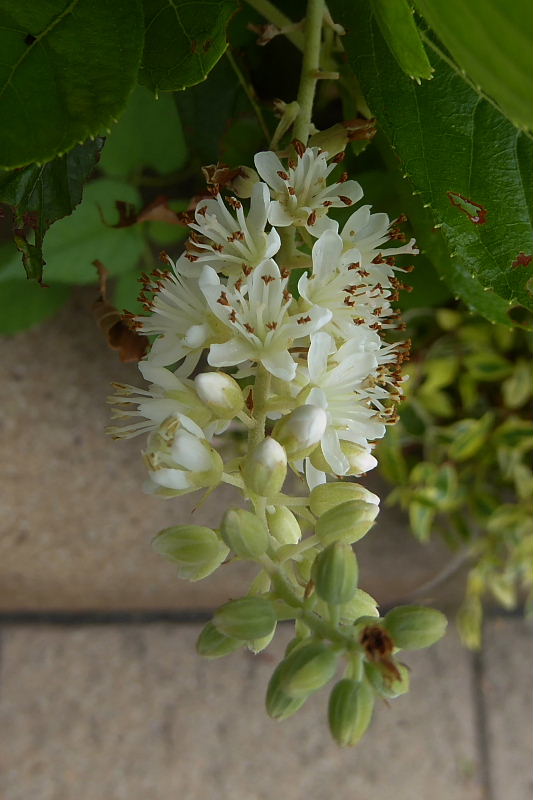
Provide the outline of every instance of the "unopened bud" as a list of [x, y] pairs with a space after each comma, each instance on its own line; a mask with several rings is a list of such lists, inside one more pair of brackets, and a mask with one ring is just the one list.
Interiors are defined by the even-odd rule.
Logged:
[[262, 637], [256, 638], [247, 642], [247, 648], [256, 655], [266, 649], [272, 640], [275, 633], [275, 629], [273, 629], [271, 633], [266, 636]]
[[268, 547], [268, 532], [263, 522], [254, 514], [243, 509], [228, 509], [223, 518], [221, 528], [221, 536], [228, 547], [239, 557], [255, 559], [265, 553]]
[[374, 704], [374, 695], [373, 691], [366, 681], [356, 681], [349, 679], [343, 679], [336, 684], [331, 693], [329, 701], [328, 714], [329, 726], [333, 737], [340, 746], [353, 746], [361, 739], [371, 721]]
[[244, 399], [241, 389], [236, 381], [228, 374], [221, 372], [205, 372], [197, 375], [194, 379], [196, 391], [201, 400], [210, 408], [217, 417], [224, 419], [231, 419], [244, 408]]
[[362, 538], [370, 529], [379, 511], [379, 507], [375, 504], [356, 500], [352, 500], [341, 504], [329, 510], [318, 519], [315, 531], [321, 542], [326, 546], [337, 541], [341, 541], [351, 544]]
[[196, 643], [196, 647], [198, 654], [209, 659], [213, 659], [222, 657], [242, 647], [243, 641], [226, 636], [215, 627], [212, 622], [208, 622], [201, 632]]
[[267, 512], [267, 522], [271, 534], [278, 543], [282, 545], [286, 545], [297, 544], [301, 538], [301, 528], [294, 514], [286, 506], [277, 506], [273, 512]]
[[406, 665], [392, 661], [392, 664], [388, 663], [379, 663], [365, 662], [365, 673], [374, 690], [383, 697], [388, 699], [392, 699], [408, 692], [410, 687], [410, 671]]
[[416, 650], [431, 646], [445, 635], [447, 620], [444, 614], [433, 608], [406, 605], [395, 608], [386, 615], [383, 623], [390, 634], [396, 647], [407, 650]]
[[327, 152], [330, 157], [344, 151], [349, 140], [348, 136], [348, 132], [345, 126], [340, 122], [327, 129], [316, 133], [309, 139], [309, 147], [318, 147]]
[[236, 195], [244, 199], [249, 198], [252, 196], [254, 186], [260, 179], [258, 174], [254, 169], [247, 166], [240, 166], [237, 173], [228, 185], [232, 188]]
[[215, 532], [209, 528], [195, 525], [186, 525], [167, 528], [159, 533], [152, 542], [153, 549], [178, 566], [178, 574], [182, 578], [194, 581], [199, 580], [207, 576], [217, 569], [227, 556], [229, 552], [228, 548], [222, 543]]
[[335, 542], [323, 550], [317, 557], [313, 567], [312, 574], [318, 596], [326, 602], [335, 605], [341, 605], [350, 601], [353, 597], [357, 588], [358, 568], [356, 557], [350, 545], [343, 542]]
[[380, 498], [376, 495], [357, 483], [339, 481], [317, 485], [312, 491], [309, 499], [311, 511], [319, 517], [334, 507], [351, 500], [372, 504], [379, 506]]
[[243, 640], [253, 640], [270, 634], [276, 626], [277, 618], [275, 608], [272, 602], [266, 598], [254, 596], [231, 601], [220, 607], [214, 614], [213, 622], [217, 629], [227, 636]]
[[269, 497], [280, 492], [286, 477], [287, 467], [287, 457], [284, 449], [280, 443], [271, 437], [266, 437], [245, 460], [242, 472], [246, 486], [253, 492], [264, 497]]
[[306, 696], [322, 687], [332, 679], [338, 669], [339, 654], [322, 642], [312, 642], [292, 650], [290, 654], [280, 665], [283, 672], [281, 684], [282, 689], [291, 697], [299, 697]]
[[272, 675], [268, 685], [266, 697], [266, 709], [269, 716], [274, 719], [280, 721], [288, 718], [301, 708], [307, 698], [305, 695], [300, 697], [291, 697], [282, 689], [283, 671], [283, 661], [276, 669]]
[[308, 404], [300, 406], [279, 420], [274, 427], [272, 435], [285, 449], [287, 456], [290, 460], [303, 458], [311, 453], [320, 441], [326, 429], [327, 423], [327, 416], [325, 410], [318, 406]]

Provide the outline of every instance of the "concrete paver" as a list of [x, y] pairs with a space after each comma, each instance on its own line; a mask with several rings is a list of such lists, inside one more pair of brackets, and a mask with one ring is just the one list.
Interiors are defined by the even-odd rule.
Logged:
[[530, 626], [521, 620], [499, 618], [488, 623], [485, 632], [485, 646], [483, 655], [484, 679], [481, 688], [484, 698], [486, 710], [489, 768], [494, 800], [524, 800], [533, 797], [533, 708], [532, 685], [533, 643]]
[[5, 800], [103, 800], [134, 800], [180, 798], [187, 800], [268, 800], [278, 797], [288, 800], [321, 800], [332, 795], [338, 800], [450, 800], [480, 800], [471, 688], [470, 659], [452, 634], [430, 651], [411, 655], [413, 689], [409, 695], [378, 707], [370, 732], [357, 749], [342, 750], [330, 741], [325, 722], [326, 692], [314, 697], [291, 719], [278, 724], [265, 717], [263, 696], [267, 681], [290, 634], [283, 629], [267, 653], [257, 656], [240, 652], [213, 663], [202, 660], [193, 652], [198, 626], [152, 625], [71, 629], [56, 627], [9, 628], [4, 630], [1, 719], [3, 761], [1, 797]]

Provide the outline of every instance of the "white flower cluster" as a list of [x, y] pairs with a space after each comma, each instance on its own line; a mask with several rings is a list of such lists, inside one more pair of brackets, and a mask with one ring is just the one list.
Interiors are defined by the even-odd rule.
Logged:
[[[220, 459], [209, 443], [213, 435], [222, 432], [234, 417], [253, 427], [253, 390], [240, 388], [239, 379], [255, 375], [260, 368], [272, 377], [264, 409], [274, 424], [273, 436], [285, 446], [291, 434], [303, 444], [287, 451], [291, 466], [305, 474], [310, 488], [326, 480], [326, 475], [359, 475], [376, 465], [371, 452], [374, 441], [384, 435], [386, 423], [393, 420], [395, 401], [400, 397], [400, 367], [408, 344], [388, 344], [379, 334], [398, 325], [397, 313], [390, 307], [402, 285], [395, 277], [395, 255], [417, 252], [414, 242], [389, 247], [391, 241], [402, 237], [385, 214], [372, 214], [368, 204], [355, 209], [341, 229], [328, 210], [355, 205], [364, 195], [359, 184], [344, 177], [328, 186], [327, 179], [339, 158], [328, 161], [327, 152], [297, 144], [297, 158], [284, 165], [273, 151], [255, 155], [256, 173], [247, 211], [235, 196], [223, 197], [215, 185], [212, 196], [198, 202], [190, 221], [190, 236], [184, 253], [168, 272], [157, 271], [145, 299], [150, 315], [135, 319], [141, 332], [157, 336], [139, 371], [151, 384], [148, 391], [117, 384], [114, 415], [131, 423], [111, 430], [115, 437], [151, 433], [145, 455], [154, 492], [174, 494], [210, 485], [222, 475]], [[288, 234], [296, 238], [297, 249], [282, 246]], [[208, 371], [191, 378], [202, 357]], [[296, 282], [293, 269], [308, 264]]]

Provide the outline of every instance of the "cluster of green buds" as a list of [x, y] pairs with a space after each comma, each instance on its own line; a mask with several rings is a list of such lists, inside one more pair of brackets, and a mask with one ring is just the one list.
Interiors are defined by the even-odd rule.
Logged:
[[[400, 421], [378, 447], [379, 464], [384, 475], [394, 487], [390, 499], [400, 504], [408, 513], [412, 532], [423, 543], [433, 534], [440, 534], [453, 551], [462, 551], [452, 562], [458, 566], [469, 563], [464, 600], [458, 615], [458, 627], [464, 643], [474, 649], [482, 644], [483, 602], [488, 598], [509, 610], [525, 600], [526, 607], [533, 608], [533, 520], [530, 507], [533, 494], [531, 398], [533, 394], [533, 371], [530, 335], [524, 330], [497, 325], [458, 309], [446, 308], [413, 318], [411, 334], [416, 346], [416, 358], [410, 365], [406, 396], [400, 411]], [[446, 566], [443, 577], [450, 573]]]

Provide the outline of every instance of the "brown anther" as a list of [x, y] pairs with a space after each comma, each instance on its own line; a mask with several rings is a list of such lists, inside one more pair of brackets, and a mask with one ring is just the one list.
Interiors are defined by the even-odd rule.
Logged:
[[207, 210], [207, 206], [205, 205], [197, 209], [197, 213], [202, 216], [205, 217]]
[[288, 159], [288, 164], [291, 169], [295, 169], [297, 166], [297, 161], [290, 159], [289, 161]]
[[349, 264], [347, 269], [350, 270], [359, 270], [360, 266], [360, 262], [354, 262]]
[[273, 321], [272, 322], [266, 323], [266, 327], [270, 330], [276, 330], [277, 326], [277, 322]]
[[267, 285], [275, 280], [275, 277], [271, 275], [262, 275], [261, 278], [265, 284], [266, 285]]
[[309, 322], [311, 322], [311, 316], [308, 315], [304, 317], [299, 317], [297, 320], [297, 324], [302, 325], [300, 324], [305, 324]]
[[381, 253], [379, 253], [372, 261], [373, 264], [380, 264], [384, 263], [384, 259]]
[[245, 323], [244, 326], [247, 331], [251, 334], [255, 334], [255, 330], [249, 323]]
[[353, 307], [355, 304], [355, 300], [350, 297], [345, 297], [343, 302], [346, 306]]
[[232, 309], [231, 313], [230, 311], [229, 320], [233, 323], [235, 323], [237, 320], [237, 315], [235, 309]]
[[230, 303], [228, 299], [227, 294], [223, 291], [222, 291], [219, 298], [216, 303], [218, 303], [225, 306], [230, 306]]
[[252, 271], [252, 267], [248, 265], [244, 264], [242, 264], [242, 270], [245, 276], [249, 276], [250, 275]]
[[327, 208], [333, 205], [333, 201], [323, 201], [322, 204], [323, 207]]
[[198, 261], [198, 256], [196, 256], [190, 253], [185, 253], [185, 258], [187, 258], [191, 263]]
[[347, 181], [349, 176], [348, 177], [348, 172], [344, 171], [340, 177], [338, 182], [342, 184], [343, 183]]
[[289, 277], [290, 273], [290, 271], [286, 268], [282, 268], [280, 274], [282, 279], [286, 279]]
[[305, 152], [306, 148], [305, 144], [300, 140], [296, 138], [294, 139], [293, 139], [291, 143], [293, 146], [298, 156], [301, 158]]
[[294, 187], [290, 186], [287, 187], [289, 195], [294, 196], [296, 196], [296, 191]]
[[244, 282], [242, 278], [239, 278], [235, 283], [235, 287], [234, 287], [236, 291], [240, 291], [241, 288]]
[[249, 412], [253, 412], [254, 404], [253, 389], [251, 386], [245, 400], [245, 404]]
[[165, 263], [170, 265], [172, 264], [172, 260], [169, 255], [166, 251], [161, 251], [159, 255], [159, 258], [162, 263]]
[[331, 161], [338, 164], [342, 162], [345, 158], [346, 154], [345, 155], [345, 151], [341, 151], [332, 158]]
[[347, 206], [349, 206], [353, 204], [353, 202], [349, 197], [341, 195], [339, 195], [339, 200], [340, 198], [341, 202]]
[[277, 175], [283, 180], [285, 181], [289, 179], [289, 174], [284, 171], [277, 171]]
[[213, 243], [212, 245], [212, 249], [217, 252], [223, 252], [223, 248], [224, 249], [222, 245], [217, 243]]
[[317, 217], [316, 211], [313, 210], [309, 215], [307, 219], [307, 225], [312, 226], [316, 223]]
[[283, 298], [286, 303], [290, 302], [291, 299], [292, 301], [292, 294], [286, 289], [284, 289], [283, 292]]
[[242, 205], [238, 199], [233, 196], [228, 196], [227, 198], [227, 202], [232, 208], [236, 210], [242, 208]]

